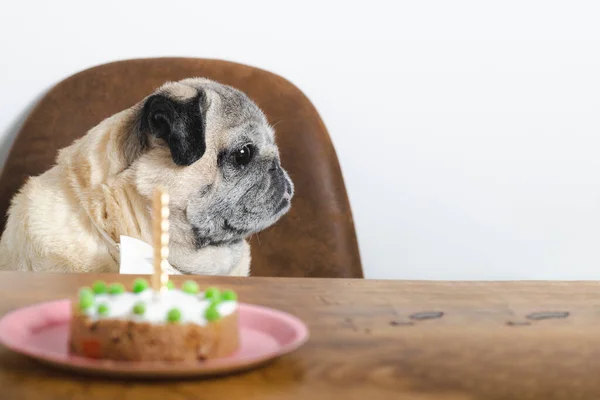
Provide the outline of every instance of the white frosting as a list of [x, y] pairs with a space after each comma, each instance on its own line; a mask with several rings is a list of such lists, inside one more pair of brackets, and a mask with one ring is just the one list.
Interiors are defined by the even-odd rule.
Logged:
[[[169, 290], [159, 295], [151, 289], [147, 289], [139, 293], [126, 292], [114, 295], [108, 294], [95, 294], [95, 304], [83, 312], [93, 320], [98, 320], [111, 318], [139, 322], [150, 322], [156, 324], [166, 324], [168, 311], [176, 307], [181, 313], [180, 323], [192, 323], [200, 325], [206, 325], [207, 321], [204, 316], [206, 308], [210, 305], [210, 300], [204, 300], [204, 293], [189, 294], [177, 289]], [[228, 316], [237, 310], [238, 306], [237, 301], [223, 301], [216, 306], [221, 317]], [[134, 305], [141, 302], [145, 305], [145, 311], [143, 315], [137, 315], [133, 313]], [[98, 314], [97, 309], [99, 304], [107, 304], [108, 312], [102, 316]]]

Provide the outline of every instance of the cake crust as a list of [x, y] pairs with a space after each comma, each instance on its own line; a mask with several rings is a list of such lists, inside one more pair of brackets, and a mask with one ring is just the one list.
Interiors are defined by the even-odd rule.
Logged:
[[70, 350], [74, 354], [90, 358], [123, 361], [200, 361], [228, 356], [237, 350], [239, 346], [238, 311], [203, 326], [192, 323], [177, 323], [155, 324], [143, 321], [139, 322], [111, 318], [95, 320], [80, 312], [74, 300], [73, 305], [70, 338]]

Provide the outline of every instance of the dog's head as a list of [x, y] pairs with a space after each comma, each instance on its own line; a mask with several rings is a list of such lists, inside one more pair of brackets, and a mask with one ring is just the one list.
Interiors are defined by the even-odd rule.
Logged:
[[285, 170], [281, 167], [278, 149], [275, 143], [273, 130], [260, 108], [243, 93], [233, 88], [205, 79], [194, 78], [166, 84], [138, 105], [135, 133], [124, 145], [135, 172], [135, 184], [141, 194], [149, 197], [158, 183], [164, 185], [170, 191], [173, 228], [191, 239], [197, 248], [232, 243], [270, 226], [289, 210], [293, 191], [293, 184]]

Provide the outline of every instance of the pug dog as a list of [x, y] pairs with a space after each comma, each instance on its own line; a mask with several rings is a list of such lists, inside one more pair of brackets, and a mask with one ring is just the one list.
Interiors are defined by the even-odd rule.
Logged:
[[207, 79], [191, 78], [176, 82], [168, 82], [137, 104], [104, 120], [71, 145], [59, 151], [56, 165], [41, 175], [30, 178], [12, 200], [5, 230], [0, 240], [0, 270], [83, 272], [119, 272], [118, 242], [121, 234], [152, 243], [151, 198], [156, 187], [161, 184], [170, 195], [170, 243], [169, 262], [174, 270], [170, 273], [247, 276], [250, 272], [250, 249], [246, 238], [276, 223], [290, 208], [295, 188], [287, 172], [282, 168], [273, 129], [258, 106], [239, 90]]

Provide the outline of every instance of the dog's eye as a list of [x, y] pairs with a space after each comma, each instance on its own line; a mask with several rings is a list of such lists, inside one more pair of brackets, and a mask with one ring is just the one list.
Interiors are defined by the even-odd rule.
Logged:
[[234, 156], [234, 162], [239, 166], [244, 166], [250, 163], [255, 151], [254, 147], [250, 144], [246, 144], [241, 147], [235, 151]]

